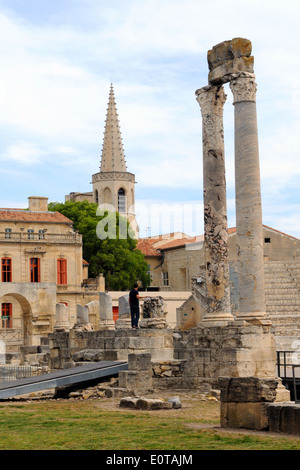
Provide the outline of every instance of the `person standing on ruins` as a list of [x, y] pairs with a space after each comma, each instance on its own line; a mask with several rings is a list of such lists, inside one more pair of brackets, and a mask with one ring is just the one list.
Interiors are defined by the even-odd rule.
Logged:
[[140, 316], [139, 303], [139, 299], [144, 297], [139, 296], [138, 288], [138, 284], [134, 284], [133, 289], [130, 291], [129, 296], [129, 301], [131, 316], [131, 324], [132, 328], [138, 328], [139, 316]]

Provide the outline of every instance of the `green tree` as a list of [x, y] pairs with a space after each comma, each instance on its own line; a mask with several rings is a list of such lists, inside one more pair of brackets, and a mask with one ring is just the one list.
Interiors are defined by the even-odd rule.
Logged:
[[[129, 290], [138, 279], [142, 282], [144, 288], [150, 284], [150, 277], [148, 273], [148, 265], [144, 259], [144, 255], [136, 248], [137, 240], [133, 238], [131, 229], [127, 220], [120, 216], [119, 213], [111, 213], [105, 212], [101, 215], [97, 215], [97, 204], [90, 203], [86, 201], [78, 202], [72, 202], [68, 201], [64, 203], [54, 202], [49, 203], [48, 208], [51, 211], [56, 211], [61, 213], [73, 221], [73, 228], [82, 234], [83, 244], [83, 257], [89, 264], [89, 276], [95, 277], [101, 273], [104, 274], [107, 288], [111, 290]], [[129, 235], [124, 237], [124, 226]]]

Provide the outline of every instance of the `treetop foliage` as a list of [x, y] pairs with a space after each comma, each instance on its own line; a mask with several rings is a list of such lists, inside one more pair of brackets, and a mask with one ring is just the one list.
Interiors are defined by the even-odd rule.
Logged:
[[[73, 223], [73, 229], [82, 234], [83, 246], [83, 257], [89, 264], [89, 277], [96, 277], [101, 273], [105, 275], [106, 288], [110, 290], [127, 290], [131, 289], [133, 284], [139, 280], [146, 288], [150, 283], [150, 277], [148, 273], [148, 265], [144, 259], [144, 255], [136, 248], [137, 240], [131, 237], [132, 232], [127, 219], [126, 221], [117, 213], [110, 213], [106, 212], [102, 215], [97, 215], [97, 211], [98, 205], [87, 201], [77, 202], [66, 201], [65, 203], [55, 202], [49, 203], [48, 210], [59, 212], [69, 218]], [[106, 228], [107, 238], [100, 239], [97, 233], [97, 227], [99, 227], [99, 223]], [[120, 238], [120, 226], [124, 227], [125, 222], [129, 233], [126, 238]], [[111, 230], [115, 236], [112, 237]]]

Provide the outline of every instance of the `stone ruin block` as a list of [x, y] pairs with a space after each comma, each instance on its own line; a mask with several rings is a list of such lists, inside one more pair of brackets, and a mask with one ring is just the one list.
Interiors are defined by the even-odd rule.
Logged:
[[300, 408], [298, 404], [292, 403], [273, 403], [267, 406], [267, 410], [269, 422], [269, 431], [272, 432], [285, 433], [289, 434], [300, 435]]
[[208, 51], [207, 57], [209, 69], [209, 83], [213, 85], [220, 85], [229, 81], [232, 75], [242, 72], [254, 73], [253, 67], [254, 59], [251, 55], [252, 49], [251, 41], [243, 38], [235, 38], [218, 44]]
[[130, 295], [126, 294], [120, 297], [119, 296], [118, 302], [119, 314], [119, 318], [130, 318], [130, 313], [129, 296]]
[[281, 379], [250, 377], [220, 377], [219, 380], [221, 408], [220, 409], [222, 427], [239, 428], [244, 428], [260, 430], [267, 429], [269, 425], [268, 414], [268, 404], [275, 402], [277, 398], [277, 390], [281, 385]]
[[88, 314], [89, 322], [93, 325], [94, 329], [97, 329], [99, 322], [99, 301], [92, 301], [88, 303], [84, 307], [88, 309]]
[[219, 381], [221, 392], [221, 401], [225, 403], [234, 402], [273, 402], [276, 398], [276, 391], [278, 384], [278, 380], [265, 378], [265, 379], [254, 377], [235, 377], [229, 378], [220, 376]]
[[129, 295], [127, 294], [120, 297], [119, 296], [118, 303], [119, 313], [119, 317], [116, 321], [115, 325], [116, 329], [126, 329], [131, 328], [131, 317], [129, 301]]
[[124, 389], [128, 389], [131, 393], [140, 393], [146, 391], [152, 391], [153, 386], [152, 383], [152, 375], [151, 354], [145, 353], [146, 354], [141, 353], [139, 354], [128, 354], [128, 371], [120, 371], [118, 376], [119, 378], [119, 386]]
[[148, 370], [148, 371], [152, 370], [151, 358], [151, 354], [146, 353], [143, 353], [139, 354], [128, 354], [128, 369], [131, 370]]
[[171, 409], [174, 407], [172, 402], [161, 400], [163, 399], [152, 399], [141, 397], [125, 397], [121, 399], [120, 403], [120, 407], [123, 407], [144, 410], [152, 410]]
[[89, 311], [87, 307], [83, 306], [82, 306], [78, 304], [77, 307], [77, 323], [84, 324], [89, 323]]
[[115, 324], [113, 320], [112, 301], [112, 297], [108, 294], [104, 292], [99, 292], [99, 313], [100, 317], [99, 328], [102, 329], [113, 329], [115, 328]]
[[54, 326], [54, 330], [60, 330], [69, 331], [71, 326], [70, 327], [69, 316], [69, 310], [67, 306], [61, 303], [57, 303], [56, 306], [56, 317]]
[[167, 324], [166, 320], [166, 316], [167, 312], [165, 312], [164, 301], [160, 295], [156, 297], [148, 297], [144, 299], [142, 314], [143, 318], [139, 324], [141, 328], [165, 328]]
[[162, 297], [160, 296], [156, 296], [158, 297], [148, 297], [144, 299], [143, 308], [143, 318], [164, 318], [166, 314], [164, 310], [164, 302]]

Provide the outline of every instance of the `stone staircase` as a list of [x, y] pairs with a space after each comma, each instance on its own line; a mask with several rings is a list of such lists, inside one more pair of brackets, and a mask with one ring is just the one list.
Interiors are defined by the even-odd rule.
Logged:
[[[272, 323], [276, 342], [277, 350], [300, 350], [300, 261], [271, 261], [264, 264], [265, 278], [265, 292], [266, 310]], [[205, 280], [205, 273], [203, 269], [200, 274], [193, 280], [192, 289], [193, 296], [200, 304], [205, 311], [206, 305]], [[233, 315], [236, 315], [238, 311], [238, 281], [236, 267], [232, 262], [230, 270], [231, 306]]]
[[275, 261], [273, 262], [266, 262], [264, 266], [265, 274], [265, 288], [266, 310], [272, 322], [278, 350], [295, 349], [293, 342], [298, 341], [297, 350], [300, 345], [300, 261], [287, 261], [285, 262]]

